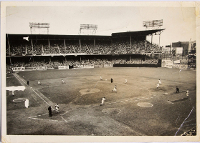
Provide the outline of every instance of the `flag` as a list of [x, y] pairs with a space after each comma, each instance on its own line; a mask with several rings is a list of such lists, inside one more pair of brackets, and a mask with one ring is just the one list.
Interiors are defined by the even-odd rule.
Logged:
[[23, 37], [23, 39], [29, 41], [29, 37]]

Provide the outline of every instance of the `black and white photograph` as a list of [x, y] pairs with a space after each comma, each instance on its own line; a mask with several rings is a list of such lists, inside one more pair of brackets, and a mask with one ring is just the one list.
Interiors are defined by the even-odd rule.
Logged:
[[1, 50], [2, 80], [2, 141], [9, 142], [20, 142], [19, 137], [27, 137], [23, 141], [39, 141], [34, 137], [39, 137], [44, 143], [47, 136], [50, 141], [72, 138], [77, 141], [80, 136], [81, 139], [99, 137], [101, 141], [108, 141], [106, 137], [113, 137], [115, 141], [135, 141], [134, 138], [144, 141], [155, 141], [155, 137], [160, 141], [165, 138], [171, 141], [199, 141], [198, 128], [197, 79], [197, 20], [200, 16], [195, 2], [115, 2], [45, 2], [41, 3], [35, 2], [29, 3], [25, 2], [13, 3], [6, 2], [2, 5], [2, 25], [3, 29]]

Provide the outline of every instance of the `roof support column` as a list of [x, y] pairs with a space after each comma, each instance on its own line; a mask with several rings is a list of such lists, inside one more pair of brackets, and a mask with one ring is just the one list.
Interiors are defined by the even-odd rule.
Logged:
[[64, 40], [64, 45], [65, 53], [66, 55], [66, 47], [65, 38]]
[[81, 40], [79, 38], [79, 45], [81, 51]]
[[153, 33], [151, 36], [151, 48], [152, 50], [152, 45], [153, 37]]
[[160, 40], [161, 32], [159, 35], [159, 49], [160, 47]]
[[131, 40], [131, 34], [130, 37], [130, 49], [132, 45]]
[[145, 53], [147, 50], [147, 42], [145, 38], [145, 46], [144, 44], [145, 48]]
[[32, 52], [33, 55], [33, 43], [31, 38], [31, 42]]
[[9, 53], [8, 52], [9, 56], [11, 56], [10, 49], [10, 44], [9, 39], [7, 34], [8, 43]]
[[94, 37], [94, 47], [95, 49], [96, 42]]
[[[160, 47], [160, 41], [161, 31], [159, 34], [159, 51], [160, 49], [162, 54], [162, 49]], [[159, 58], [161, 58], [161, 54], [159, 54]]]
[[48, 40], [48, 44], [50, 52], [51, 51], [50, 42], [49, 38]]
[[10, 58], [9, 56], [10, 62], [11, 65], [12, 63], [11, 56]]

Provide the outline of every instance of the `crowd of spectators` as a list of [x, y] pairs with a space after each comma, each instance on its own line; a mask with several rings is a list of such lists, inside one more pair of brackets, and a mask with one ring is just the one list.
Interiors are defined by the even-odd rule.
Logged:
[[[153, 53], [151, 52], [156, 53], [161, 52], [161, 48], [156, 44], [152, 44], [148, 41], [147, 40], [135, 41], [131, 41], [127, 40], [113, 41], [111, 44], [111, 41], [96, 41], [96, 43], [92, 40], [84, 40], [80, 41], [76, 40], [66, 40], [64, 43], [64, 40], [53, 40], [49, 41], [45, 40], [41, 40], [35, 41], [34, 40], [30, 43], [23, 43], [25, 42], [20, 43], [10, 44], [10, 55], [13, 56], [35, 55], [55, 54], [77, 54], [81, 53], [88, 54], [96, 54], [100, 55], [115, 54], [134, 54]], [[6, 51], [8, 56], [9, 54], [9, 49], [8, 51], [9, 46], [8, 45]]]
[[70, 60], [66, 60], [60, 61], [58, 60], [45, 62], [43, 61], [26, 62], [26, 63], [22, 61], [20, 62], [14, 62], [10, 65], [7, 66], [10, 67], [37, 67], [35, 68], [39, 67], [54, 68], [58, 68], [58, 66], [67, 66], [86, 65], [103, 65], [108, 64], [106, 65], [121, 64], [157, 64], [158, 62], [158, 60], [156, 59], [148, 59], [144, 61], [141, 59], [133, 59], [129, 60], [125, 59], [115, 59], [111, 60], [105, 59], [88, 59], [80, 60], [68, 59]]

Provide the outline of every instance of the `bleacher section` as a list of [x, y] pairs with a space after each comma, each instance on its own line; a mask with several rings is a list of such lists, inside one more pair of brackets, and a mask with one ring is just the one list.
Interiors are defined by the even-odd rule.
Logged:
[[[118, 54], [116, 55], [130, 54], [134, 54], [155, 53], [161, 53], [161, 49], [158, 45], [154, 44], [152, 44], [146, 40], [138, 41], [132, 41], [131, 46], [129, 41], [117, 41], [113, 43], [112, 44], [106, 41], [99, 41], [95, 44], [94, 45], [94, 41], [84, 41], [84, 40], [79, 43], [79, 41], [67, 41], [66, 39], [65, 46], [63, 41], [59, 40], [51, 40], [49, 44], [47, 40], [46, 41], [42, 40], [39, 40], [35, 41], [34, 39], [33, 43], [33, 47], [31, 46], [31, 42], [14, 43], [14, 42], [10, 44], [10, 48], [11, 54], [10, 56], [14, 56], [37, 55], [41, 55], [39, 56], [53, 54], [53, 55], [64, 54], [85, 54], [90, 55], [92, 54], [101, 55]], [[8, 56], [9, 55], [9, 51], [7, 46], [6, 52]]]

